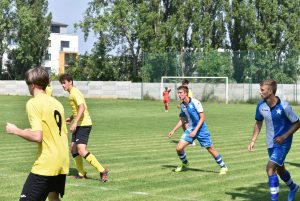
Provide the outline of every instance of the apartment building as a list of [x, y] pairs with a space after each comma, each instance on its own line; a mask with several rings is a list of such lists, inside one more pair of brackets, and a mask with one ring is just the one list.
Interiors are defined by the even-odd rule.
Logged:
[[49, 39], [49, 43], [45, 57], [45, 60], [43, 65], [48, 71], [49, 72], [57, 74], [62, 74], [72, 61], [73, 63], [78, 57], [78, 35], [72, 34], [67, 33], [67, 27], [68, 25], [56, 22], [52, 22], [51, 25], [51, 33]]
[[[42, 65], [46, 68], [49, 73], [60, 74], [64, 73], [65, 69], [69, 66], [69, 64], [75, 61], [78, 57], [78, 46], [79, 42], [78, 35], [74, 34], [67, 33], [67, 29], [68, 25], [61, 23], [56, 22], [52, 22], [50, 27], [51, 33], [48, 42], [48, 46], [44, 61]], [[2, 58], [2, 69], [4, 73], [7, 69], [6, 64], [8, 60], [8, 56], [5, 52]], [[17, 47], [17, 44], [11, 39], [8, 43], [8, 48], [13, 49]]]

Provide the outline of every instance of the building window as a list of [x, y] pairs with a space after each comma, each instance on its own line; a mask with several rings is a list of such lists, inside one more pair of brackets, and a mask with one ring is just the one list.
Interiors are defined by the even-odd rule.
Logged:
[[61, 49], [65, 48], [69, 48], [70, 46], [70, 41], [61, 41]]
[[51, 28], [51, 33], [60, 33], [60, 27], [58, 26], [52, 25]]
[[65, 65], [68, 65], [66, 66], [70, 65], [75, 64], [73, 63], [77, 60], [76, 59], [77, 54], [73, 53], [66, 53], [65, 56]]
[[48, 40], [48, 47], [51, 47], [51, 40]]
[[51, 54], [48, 53], [48, 51], [45, 55], [45, 60], [51, 61], [49, 60], [51, 60]]

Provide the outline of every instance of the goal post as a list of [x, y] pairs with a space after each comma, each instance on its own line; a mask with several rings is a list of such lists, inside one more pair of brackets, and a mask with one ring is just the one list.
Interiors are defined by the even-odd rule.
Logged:
[[[222, 97], [225, 97], [225, 103], [228, 104], [228, 77], [213, 77], [189, 76], [191, 77], [183, 76], [162, 76], [161, 79], [161, 95], [163, 92], [164, 88], [164, 84], [168, 82], [165, 81], [170, 80], [171, 80], [173, 84], [174, 82], [176, 87], [176, 83], [180, 83], [181, 85], [181, 81], [184, 79], [188, 79], [190, 81], [190, 85], [196, 84], [195, 85], [200, 83], [199, 80], [204, 79], [204, 81], [208, 79], [213, 80], [224, 80], [223, 84], [225, 84], [224, 96]], [[196, 82], [191, 82], [191, 79], [196, 80]], [[194, 94], [195, 96], [195, 92], [193, 92]]]

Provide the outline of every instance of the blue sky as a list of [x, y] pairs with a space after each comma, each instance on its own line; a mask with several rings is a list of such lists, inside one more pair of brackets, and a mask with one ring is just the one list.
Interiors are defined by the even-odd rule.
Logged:
[[[48, 0], [48, 11], [52, 13], [52, 20], [56, 22], [64, 23], [69, 25], [68, 28], [68, 32], [70, 33], [74, 33], [74, 28], [73, 24], [78, 22], [83, 19], [84, 13], [88, 6], [88, 2], [91, 0]], [[77, 30], [77, 32], [75, 32], [79, 37], [79, 50], [80, 54], [84, 54], [86, 51], [90, 53], [93, 46], [93, 44], [96, 39], [93, 33], [90, 33], [87, 42], [84, 41], [84, 37], [82, 32], [80, 31], [82, 30]]]

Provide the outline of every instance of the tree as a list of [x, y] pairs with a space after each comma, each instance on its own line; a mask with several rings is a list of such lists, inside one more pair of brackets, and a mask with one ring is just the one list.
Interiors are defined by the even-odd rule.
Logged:
[[16, 38], [17, 48], [10, 50], [10, 62], [8, 70], [10, 71], [11, 76], [15, 79], [23, 79], [26, 71], [32, 67], [41, 65], [48, 46], [48, 40], [50, 33], [50, 26], [52, 17], [51, 14], [47, 14], [48, 4], [47, 0], [32, 0], [30, 1], [16, 0]]
[[[298, 5], [300, 2], [299, 0], [291, 1], [282, 1], [254, 0], [250, 1], [242, 0], [233, 0], [226, 8], [227, 21], [229, 33], [229, 47], [233, 52], [234, 77], [237, 82], [252, 81], [258, 81], [256, 76], [260, 77], [260, 80], [276, 76], [275, 75], [281, 75], [279, 79], [283, 82], [293, 82], [297, 79], [295, 75], [298, 71], [299, 66], [294, 62], [296, 54], [295, 50], [299, 49], [300, 38], [299, 31], [300, 20], [299, 22], [300, 12]], [[289, 71], [282, 70], [286, 62], [294, 65], [289, 67]]]
[[2, 63], [3, 55], [7, 50], [9, 41], [12, 39], [11, 35], [13, 32], [14, 19], [14, 15], [12, 7], [13, 7], [12, 2], [13, 4], [12, 0], [1, 0], [0, 3], [0, 10], [1, 14], [0, 19], [0, 79], [4, 79], [5, 78], [5, 74], [4, 76], [2, 68], [3, 64]]
[[139, 42], [137, 36], [138, 36], [139, 28], [137, 23], [138, 7], [139, 1], [134, 0], [128, 1], [124, 0], [110, 1], [98, 0], [94, 0], [90, 2], [90, 3], [83, 21], [77, 25], [82, 28], [87, 38], [90, 28], [97, 34], [101, 33], [105, 37], [107, 41], [107, 47], [109, 46], [115, 51], [117, 55], [122, 56], [127, 56], [130, 61], [132, 67], [128, 73], [130, 75], [130, 79], [135, 80], [138, 78], [138, 71], [140, 64], [140, 57], [141, 51]]

